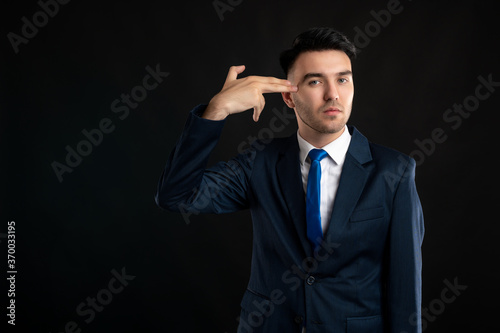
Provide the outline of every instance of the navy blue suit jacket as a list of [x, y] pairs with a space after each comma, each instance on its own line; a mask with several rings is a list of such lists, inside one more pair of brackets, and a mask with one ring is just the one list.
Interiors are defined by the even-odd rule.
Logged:
[[199, 117], [206, 106], [198, 106], [190, 113], [183, 132], [170, 156], [160, 180], [156, 197], [157, 204], [164, 209], [185, 213], [225, 213], [250, 208], [253, 224], [253, 247], [250, 279], [242, 300], [239, 332], [301, 332], [301, 327], [305, 325], [307, 333], [332, 332], [376, 333], [381, 332], [400, 333], [421, 332], [421, 246], [424, 234], [423, 215], [414, 180], [415, 160], [392, 149], [371, 143], [354, 127], [348, 126], [352, 137], [343, 168], [329, 226], [320, 250], [314, 252], [306, 236], [305, 197], [301, 175], [298, 144], [296, 134], [286, 138], [276, 138], [266, 144], [259, 142], [227, 162], [221, 162], [207, 169], [209, 155], [218, 142], [225, 121], [211, 121]]

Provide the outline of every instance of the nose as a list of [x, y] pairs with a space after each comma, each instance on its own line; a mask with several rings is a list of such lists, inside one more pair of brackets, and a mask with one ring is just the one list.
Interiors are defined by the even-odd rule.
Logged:
[[330, 82], [331, 83], [326, 84], [325, 87], [325, 92], [324, 97], [325, 101], [332, 100], [337, 100], [339, 99], [339, 95], [337, 87], [335, 84]]

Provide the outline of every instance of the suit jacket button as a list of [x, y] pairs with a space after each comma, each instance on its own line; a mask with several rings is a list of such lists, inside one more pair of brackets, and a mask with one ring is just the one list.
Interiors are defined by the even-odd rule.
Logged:
[[297, 315], [296, 317], [295, 315], [294, 322], [299, 325], [303, 323], [303, 317], [299, 315]]
[[315, 281], [315, 280], [314, 276], [309, 276], [306, 281], [307, 284], [309, 285], [313, 285]]

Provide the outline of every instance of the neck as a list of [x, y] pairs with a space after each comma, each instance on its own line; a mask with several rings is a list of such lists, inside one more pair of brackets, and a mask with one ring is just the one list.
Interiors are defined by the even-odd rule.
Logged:
[[312, 145], [317, 148], [321, 148], [327, 145], [335, 140], [341, 136], [346, 128], [345, 126], [337, 132], [333, 133], [321, 133], [311, 130], [313, 129], [307, 128], [308, 129], [299, 126], [299, 135], [305, 140]]

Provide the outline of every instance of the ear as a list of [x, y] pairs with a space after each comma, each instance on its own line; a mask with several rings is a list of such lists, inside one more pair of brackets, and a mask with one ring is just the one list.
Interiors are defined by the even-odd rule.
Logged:
[[290, 92], [282, 92], [282, 97], [287, 106], [292, 109], [295, 108], [295, 105], [292, 99], [291, 94]]

